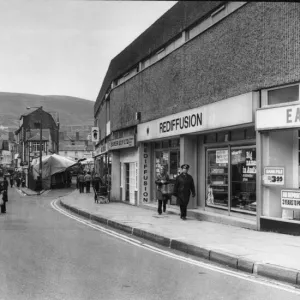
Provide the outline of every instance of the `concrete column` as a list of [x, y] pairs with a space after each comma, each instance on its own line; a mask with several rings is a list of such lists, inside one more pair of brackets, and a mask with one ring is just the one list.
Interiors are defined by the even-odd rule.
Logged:
[[112, 151], [111, 154], [112, 158], [111, 169], [111, 184], [112, 184], [110, 197], [111, 201], [120, 201], [121, 197], [120, 192], [120, 184], [121, 186], [120, 177], [120, 152], [118, 151]]
[[[180, 139], [180, 165], [184, 164], [188, 164], [190, 165], [189, 174], [193, 177], [195, 185], [195, 189], [197, 193], [198, 187], [197, 189], [198, 183], [198, 174], [197, 153], [197, 136], [181, 136]], [[200, 196], [196, 194], [196, 196], [194, 199], [191, 195], [188, 207], [189, 208], [196, 208], [197, 206], [197, 198]]]

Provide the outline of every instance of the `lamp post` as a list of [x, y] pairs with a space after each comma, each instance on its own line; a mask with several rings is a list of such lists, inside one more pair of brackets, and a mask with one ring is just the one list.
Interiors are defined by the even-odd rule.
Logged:
[[40, 150], [39, 148], [40, 156], [40, 164], [39, 162], [40, 166], [39, 165], [40, 173], [40, 187], [42, 190], [42, 120], [43, 114], [42, 116], [43, 106], [39, 106], [41, 107], [27, 107], [26, 109], [28, 110], [32, 108], [36, 108], [40, 109]]

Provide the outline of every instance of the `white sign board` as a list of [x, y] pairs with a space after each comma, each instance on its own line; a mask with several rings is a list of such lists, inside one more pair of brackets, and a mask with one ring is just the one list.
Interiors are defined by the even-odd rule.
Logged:
[[300, 127], [300, 104], [296, 103], [297, 104], [266, 108], [258, 109], [256, 112], [256, 130], [282, 129], [295, 128]]
[[300, 209], [300, 190], [298, 189], [292, 189], [288, 190], [281, 190], [281, 206], [282, 208], [295, 209]]
[[284, 167], [278, 167], [266, 166], [265, 168], [264, 166], [263, 180], [263, 184], [266, 185], [284, 185], [285, 169]]
[[230, 98], [178, 113], [174, 114], [148, 122], [144, 123], [138, 125], [137, 141], [143, 141], [161, 138], [176, 136], [183, 134], [199, 132], [207, 130], [220, 128], [253, 122], [252, 101], [253, 92]]

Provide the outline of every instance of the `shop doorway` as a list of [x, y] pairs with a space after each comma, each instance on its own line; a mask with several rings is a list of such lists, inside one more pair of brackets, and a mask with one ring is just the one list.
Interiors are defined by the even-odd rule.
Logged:
[[137, 166], [135, 162], [130, 162], [132, 163], [124, 163], [124, 185], [125, 189], [124, 192], [124, 198], [123, 198], [126, 202], [130, 202], [132, 204], [136, 204], [136, 194], [137, 170]]
[[206, 206], [228, 210], [228, 213], [232, 212], [236, 212], [252, 214], [256, 214], [256, 150], [255, 146], [230, 146], [222, 148], [207, 149], [206, 154]]
[[124, 164], [125, 168], [125, 201], [129, 202], [130, 198], [130, 164], [128, 163], [126, 163]]

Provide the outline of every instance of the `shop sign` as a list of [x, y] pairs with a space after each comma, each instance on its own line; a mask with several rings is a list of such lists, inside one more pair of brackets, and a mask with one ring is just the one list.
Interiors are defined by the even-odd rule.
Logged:
[[228, 150], [217, 150], [216, 153], [216, 163], [221, 164], [227, 164], [228, 162]]
[[98, 156], [107, 152], [108, 150], [107, 143], [106, 144], [99, 146], [93, 153], [94, 158], [96, 156]]
[[127, 137], [121, 138], [113, 140], [112, 139], [109, 143], [109, 149], [112, 150], [116, 149], [127, 148], [134, 147], [135, 145], [135, 136], [129, 136]]
[[149, 144], [145, 143], [144, 142], [143, 149], [143, 159], [142, 163], [143, 167], [143, 171], [142, 190], [142, 196], [143, 202], [149, 202], [150, 198], [149, 191], [150, 193], [150, 151]]
[[[141, 141], [150, 140], [160, 138], [164, 138], [203, 131], [248, 123], [253, 122], [252, 103], [253, 92], [230, 98], [178, 113], [174, 114], [148, 122], [143, 123], [138, 125], [137, 141]], [[228, 119], [228, 115], [224, 114], [224, 111], [231, 111], [231, 117]]]
[[256, 112], [256, 130], [282, 129], [296, 128], [300, 127], [300, 104], [288, 105], [284, 106], [258, 109]]
[[281, 190], [281, 206], [282, 208], [295, 209], [300, 209], [300, 190], [298, 189], [293, 189], [289, 190]]
[[284, 185], [284, 178], [285, 168], [283, 167], [278, 167], [266, 166], [265, 168], [264, 166], [263, 180], [263, 184], [266, 185]]

